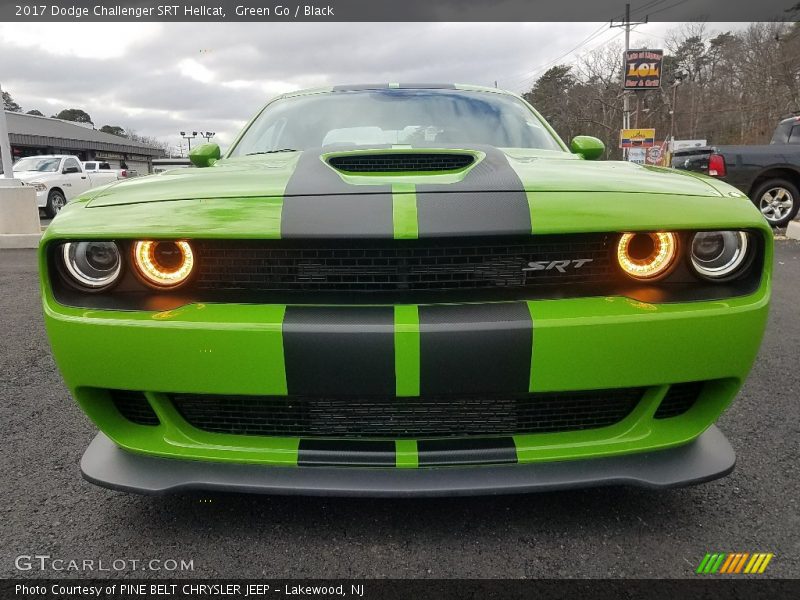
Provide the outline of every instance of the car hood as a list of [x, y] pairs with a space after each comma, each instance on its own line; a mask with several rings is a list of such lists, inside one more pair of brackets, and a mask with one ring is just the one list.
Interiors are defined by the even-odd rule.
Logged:
[[[128, 237], [221, 237], [280, 239], [413, 239], [461, 236], [504, 236], [562, 232], [621, 231], [754, 225], [764, 218], [742, 193], [712, 178], [619, 162], [589, 162], [565, 152], [504, 150], [488, 147], [460, 148], [382, 148], [339, 151], [334, 157], [319, 150], [273, 154], [223, 160], [211, 168], [174, 170], [158, 175], [117, 183], [84, 194], [52, 222], [46, 238], [67, 236]], [[385, 172], [388, 168], [430, 168], [426, 171]], [[463, 154], [474, 157], [465, 167]], [[442, 163], [452, 167], [445, 171], [436, 170]], [[380, 166], [381, 172], [368, 170]]]
[[[506, 151], [480, 145], [467, 149], [479, 158], [475, 167], [459, 175], [417, 174], [408, 172], [386, 175], [351, 176], [334, 170], [325, 161], [326, 155], [322, 149], [250, 156], [218, 161], [213, 167], [200, 169], [177, 169], [153, 176], [127, 180], [95, 192], [88, 205], [94, 207], [194, 199], [314, 196], [358, 194], [391, 194], [399, 188], [423, 190], [427, 193], [447, 192], [472, 193], [493, 192], [614, 192], [703, 196], [721, 196], [717, 186], [700, 176], [653, 167], [645, 167], [626, 162], [587, 161], [565, 152], [510, 149]], [[386, 148], [358, 150], [363, 153], [392, 151]], [[415, 148], [404, 152], [425, 152], [431, 149]], [[448, 148], [436, 148], [444, 153]]]

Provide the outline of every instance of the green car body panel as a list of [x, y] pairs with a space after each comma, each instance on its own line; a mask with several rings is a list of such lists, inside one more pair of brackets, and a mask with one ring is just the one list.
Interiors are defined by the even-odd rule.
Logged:
[[[508, 391], [533, 394], [642, 387], [644, 393], [631, 412], [613, 425], [540, 433], [507, 432], [515, 463], [549, 463], [648, 453], [684, 446], [699, 438], [734, 399], [755, 359], [766, 322], [770, 295], [773, 232], [745, 195], [718, 181], [689, 173], [625, 163], [585, 161], [556, 138], [561, 150], [469, 146], [425, 149], [427, 153], [469, 154], [473, 161], [466, 170], [346, 174], [327, 164], [332, 156], [423, 152], [415, 147], [383, 147], [313, 153], [299, 151], [243, 156], [227, 155], [203, 169], [181, 169], [98, 188], [71, 202], [49, 226], [40, 245], [41, 286], [46, 326], [56, 361], [73, 396], [99, 429], [125, 452], [153, 457], [302, 469], [301, 438], [209, 432], [190, 425], [170, 400], [170, 394], [291, 397], [298, 370], [287, 332], [320, 326], [318, 321], [296, 324], [307, 311], [373, 310], [384, 321], [370, 326], [390, 347], [394, 378], [388, 384], [398, 400], [423, 396], [431, 368], [425, 353], [437, 327], [425, 319], [455, 306], [510, 307], [523, 330], [525, 380], [508, 382]], [[747, 230], [760, 246], [757, 282], [744, 294], [686, 301], [645, 301], [623, 294], [554, 298], [516, 298], [512, 301], [390, 303], [353, 296], [352, 301], [328, 305], [324, 298], [293, 303], [189, 301], [129, 309], [70, 305], [56, 298], [53, 248], [67, 240], [297, 240], [360, 236], [360, 216], [353, 213], [327, 236], [324, 231], [328, 198], [374, 196], [391, 205], [373, 220], [375, 228], [367, 237], [413, 243], [417, 240], [482, 235], [472, 216], [460, 216], [458, 201], [448, 205], [444, 227], [426, 229], [422, 202], [434, 203], [451, 188], [470, 194], [493, 194], [500, 214], [513, 194], [524, 194], [525, 218], [490, 235], [554, 236], [600, 232]], [[159, 420], [157, 426], [131, 423], [110, 401], [108, 389], [142, 391]], [[678, 417], [659, 419], [653, 417], [672, 384], [707, 381], [693, 406]], [[425, 437], [377, 438], [394, 444], [392, 468], [404, 471], [465, 468], [427, 466], [419, 445]], [[317, 198], [321, 219], [308, 234], [287, 225], [299, 198]], [[521, 182], [521, 189], [491, 191], [492, 178], [480, 174], [498, 163]], [[336, 180], [331, 197], [321, 194], [313, 177], [295, 177], [301, 168], [328, 170]], [[498, 91], [459, 85], [457, 89], [495, 95]], [[331, 389], [329, 393], [350, 396], [349, 389]], [[308, 93], [321, 95], [337, 93], [325, 88]], [[470, 331], [480, 340], [481, 323]]]

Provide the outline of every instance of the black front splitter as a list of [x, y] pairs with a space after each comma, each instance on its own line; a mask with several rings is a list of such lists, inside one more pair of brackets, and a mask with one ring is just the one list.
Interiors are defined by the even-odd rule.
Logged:
[[729, 442], [716, 426], [712, 426], [692, 443], [671, 449], [613, 457], [541, 463], [485, 466], [421, 468], [415, 469], [344, 467], [281, 467], [157, 458], [132, 453], [120, 449], [104, 433], [97, 434], [80, 461], [84, 478], [95, 484], [112, 489], [143, 494], [166, 494], [197, 490], [253, 493], [334, 496], [410, 497], [509, 494], [600, 486], [623, 485], [651, 488], [671, 488], [706, 482], [729, 474], [735, 466], [735, 454]]

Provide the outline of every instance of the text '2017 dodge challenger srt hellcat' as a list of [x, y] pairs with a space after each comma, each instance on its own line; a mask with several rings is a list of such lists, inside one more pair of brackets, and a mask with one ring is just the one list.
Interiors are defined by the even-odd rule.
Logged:
[[195, 167], [93, 189], [69, 204], [50, 225], [40, 246], [40, 266], [46, 326], [58, 366], [78, 403], [100, 430], [80, 462], [85, 478], [102, 486], [142, 493], [164, 493], [192, 489], [342, 495], [459, 495], [621, 484], [662, 488], [707, 481], [732, 471], [735, 453], [714, 422], [736, 395], [756, 356], [767, 318], [772, 258], [772, 229], [744, 194], [722, 182], [696, 174], [597, 159], [605, 151], [600, 140], [579, 135], [568, 148], [534, 109], [514, 94], [472, 86], [388, 84], [326, 88], [286, 94], [265, 105], [222, 157], [218, 146], [206, 143], [191, 153]]

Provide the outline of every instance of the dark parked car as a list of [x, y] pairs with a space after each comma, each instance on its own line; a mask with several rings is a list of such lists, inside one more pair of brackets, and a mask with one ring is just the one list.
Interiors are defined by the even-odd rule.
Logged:
[[731, 146], [708, 146], [692, 148], [677, 151], [673, 154], [671, 166], [675, 168], [701, 172], [721, 179], [747, 193], [772, 226], [784, 226], [797, 215], [800, 208], [800, 116], [783, 119], [778, 125], [769, 145]]

